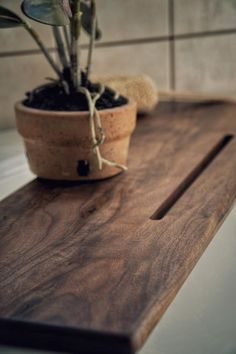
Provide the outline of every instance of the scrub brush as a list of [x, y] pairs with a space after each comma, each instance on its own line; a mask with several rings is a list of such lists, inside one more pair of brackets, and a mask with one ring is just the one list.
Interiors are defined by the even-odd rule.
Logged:
[[138, 75], [121, 75], [101, 76], [93, 77], [92, 80], [100, 83], [111, 88], [116, 91], [120, 94], [129, 98], [137, 102], [138, 113], [142, 113], [151, 112], [160, 101], [170, 101], [172, 100], [180, 102], [207, 102], [211, 101], [232, 103], [236, 103], [236, 97], [204, 93], [192, 92], [179, 92], [171, 90], [165, 91], [158, 91], [157, 87], [154, 81], [148, 76], [144, 74]]

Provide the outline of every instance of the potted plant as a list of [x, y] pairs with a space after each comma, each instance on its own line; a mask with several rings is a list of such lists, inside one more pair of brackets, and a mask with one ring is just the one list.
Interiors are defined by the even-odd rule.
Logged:
[[[15, 107], [17, 128], [24, 140], [27, 156], [31, 170], [38, 176], [43, 178], [61, 180], [89, 180], [106, 178], [117, 174], [126, 169], [128, 149], [131, 134], [135, 128], [136, 116], [136, 105], [109, 88], [97, 83], [91, 83], [90, 77], [94, 43], [101, 35], [97, 21], [96, 4], [95, 0], [24, 0], [21, 6], [22, 12], [29, 18], [47, 25], [52, 26], [59, 60], [57, 62], [44, 45], [36, 32], [25, 18], [0, 5], [0, 28], [6, 28], [18, 26], [24, 27], [34, 39], [41, 50], [56, 76], [47, 83], [29, 92], [23, 101], [17, 103]], [[82, 28], [89, 36], [89, 45], [86, 69], [82, 70], [79, 53], [79, 41]]]

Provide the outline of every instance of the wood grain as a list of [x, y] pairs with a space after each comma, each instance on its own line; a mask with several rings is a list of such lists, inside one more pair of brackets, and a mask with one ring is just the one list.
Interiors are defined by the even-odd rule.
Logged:
[[141, 117], [130, 148], [129, 172], [105, 181], [83, 184], [54, 183], [47, 181], [35, 180], [0, 203], [0, 342], [4, 344], [19, 345], [75, 353], [91, 354], [108, 353], [132, 353], [140, 348], [173, 299], [221, 224], [235, 199], [236, 189], [236, 142], [234, 138], [222, 149], [174, 203], [160, 220], [151, 220], [151, 217], [186, 179], [227, 134], [235, 135], [236, 129], [236, 105], [191, 105], [183, 106], [167, 104], [162, 106], [150, 117]]

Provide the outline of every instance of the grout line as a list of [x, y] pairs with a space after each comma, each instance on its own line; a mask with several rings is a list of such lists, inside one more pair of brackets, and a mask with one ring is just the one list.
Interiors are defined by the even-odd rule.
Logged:
[[[236, 28], [231, 29], [221, 30], [210, 31], [206, 31], [191, 33], [173, 34], [154, 37], [150, 37], [135, 39], [122, 40], [113, 42], [113, 41], [109, 42], [97, 43], [96, 46], [97, 48], [101, 48], [132, 45], [139, 44], [143, 44], [163, 42], [171, 42], [175, 41], [199, 38], [219, 36], [236, 34]], [[0, 52], [0, 58], [16, 56], [33, 55], [37, 55], [42, 53], [39, 49], [32, 49], [30, 50], [12, 51]], [[88, 45], [83, 43], [81, 46], [82, 49], [87, 49]], [[57, 50], [54, 48], [48, 48], [49, 51], [54, 53]], [[168, 1], [174, 1], [170, 0]]]
[[[38, 49], [33, 49], [29, 50], [24, 50], [16, 51], [0, 52], [0, 58], [16, 56], [33, 55], [37, 55], [43, 53]], [[47, 48], [49, 52], [56, 52], [56, 49], [54, 48]]]
[[172, 40], [181, 40], [207, 37], [213, 37], [218, 36], [235, 34], [236, 32], [236, 28], [230, 28], [232, 29], [218, 30], [210, 31], [206, 31], [191, 33], [187, 33], [177, 34], [173, 36]]
[[[189, 33], [175, 34], [174, 31], [174, 22], [172, 31], [173, 32], [168, 35], [159, 36], [155, 37], [149, 37], [134, 39], [123, 40], [112, 42], [113, 41], [109, 42], [98, 43], [97, 42], [96, 47], [108, 47], [119, 46], [135, 44], [142, 44], [156, 42], [165, 42], [169, 41], [182, 40], [194, 38], [211, 37], [215, 36], [224, 35], [236, 34], [236, 28], [228, 29], [224, 30], [206, 31]], [[173, 22], [174, 20], [174, 2], [173, 3]], [[89, 46], [85, 45], [80, 46], [83, 48], [87, 48]], [[175, 1], [173, 0], [168, 0], [170, 1]]]
[[169, 0], [168, 3], [168, 17], [169, 33], [170, 37], [174, 40], [169, 40], [169, 86], [171, 90], [175, 90], [176, 82], [175, 75], [176, 71], [175, 52], [175, 17], [174, 4], [174, 0]]
[[[96, 44], [97, 47], [102, 47], [117, 46], [134, 44], [138, 44], [156, 42], [162, 42], [178, 40], [182, 40], [194, 38], [211, 37], [222, 35], [227, 35], [236, 34], [236, 28], [218, 30], [210, 31], [195, 32], [185, 33], [175, 34], [174, 31], [174, 22], [173, 24], [172, 32], [168, 35], [159, 36], [153, 37], [149, 37], [134, 39], [115, 41], [99, 43]], [[173, 3], [173, 22], [174, 20], [174, 2]], [[81, 46], [85, 48], [89, 47], [86, 45]], [[175, 1], [173, 0], [168, 0], [170, 1]]]

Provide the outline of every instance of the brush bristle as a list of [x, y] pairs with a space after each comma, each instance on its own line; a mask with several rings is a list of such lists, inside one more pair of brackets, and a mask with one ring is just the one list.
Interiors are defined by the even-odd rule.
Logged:
[[101, 76], [93, 77], [92, 80], [98, 82], [111, 88], [118, 92], [120, 94], [130, 99], [135, 101], [137, 104], [138, 112], [143, 113], [152, 111], [158, 103], [158, 97], [157, 88], [155, 82], [148, 76], [143, 74], [141, 75], [136, 75], [132, 76], [126, 75], [119, 75]]

